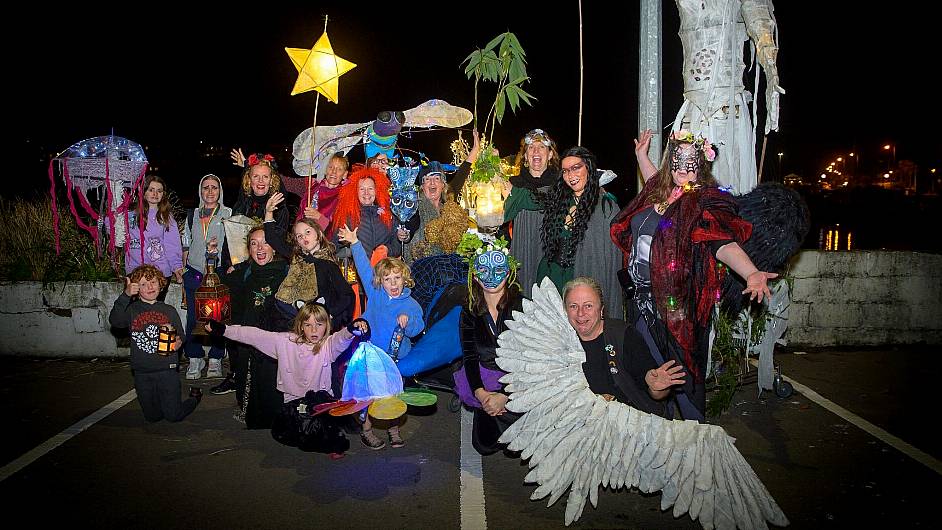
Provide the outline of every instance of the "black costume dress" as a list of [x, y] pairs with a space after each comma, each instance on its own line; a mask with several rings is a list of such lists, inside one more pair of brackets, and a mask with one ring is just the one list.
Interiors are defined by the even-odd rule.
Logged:
[[[235, 377], [237, 398], [247, 429], [271, 429], [273, 419], [284, 402], [283, 393], [276, 388], [278, 362], [249, 345], [233, 341], [229, 343], [230, 360]], [[225, 274], [220, 278], [230, 289], [234, 323], [274, 331], [271, 317], [274, 313], [274, 295], [287, 274], [287, 261], [277, 259], [261, 266], [251, 259], [237, 265], [231, 273]]]
[[[463, 366], [471, 391], [484, 387], [479, 367], [502, 371], [496, 363], [496, 349], [498, 345], [498, 337], [507, 327], [507, 321], [511, 319], [513, 310], [521, 311], [523, 297], [515, 287], [510, 287], [509, 299], [505, 306], [499, 310], [496, 323], [487, 311], [482, 314], [474, 314], [468, 307], [464, 307], [460, 316], [459, 325], [463, 355]], [[498, 439], [507, 428], [521, 416], [508, 410], [498, 416], [491, 416], [481, 408], [474, 408], [472, 443], [475, 449], [482, 455], [489, 455], [501, 449]], [[506, 394], [502, 387], [501, 392]]]

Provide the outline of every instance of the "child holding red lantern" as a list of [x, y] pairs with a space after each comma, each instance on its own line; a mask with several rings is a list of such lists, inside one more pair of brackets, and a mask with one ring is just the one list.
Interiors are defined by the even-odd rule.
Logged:
[[310, 452], [328, 453], [332, 459], [342, 458], [349, 445], [340, 427], [344, 419], [326, 414], [312, 417], [311, 412], [315, 405], [334, 401], [330, 364], [349, 347], [355, 337], [369, 332], [368, 322], [359, 318], [337, 332], [330, 333], [330, 316], [326, 307], [319, 300], [303, 305], [298, 312], [291, 332], [273, 332], [250, 326], [226, 325], [212, 319], [205, 327], [212, 334], [250, 345], [278, 361], [277, 389], [284, 393], [284, 405], [272, 428], [272, 436], [280, 442]]
[[181, 421], [195, 409], [202, 396], [200, 389], [190, 387], [190, 399], [182, 401], [180, 395], [181, 386], [177, 370], [177, 352], [184, 342], [178, 332], [183, 329], [179, 315], [175, 308], [157, 299], [160, 292], [166, 287], [168, 280], [158, 268], [152, 265], [139, 265], [126, 278], [126, 289], [116, 300], [109, 317], [112, 326], [118, 328], [129, 328], [131, 339], [130, 356], [135, 388], [142, 411], [147, 422], [155, 422], [164, 419], [173, 422]]

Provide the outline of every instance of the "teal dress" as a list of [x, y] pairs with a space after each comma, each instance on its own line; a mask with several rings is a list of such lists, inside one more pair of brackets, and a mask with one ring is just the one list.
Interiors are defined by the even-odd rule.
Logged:
[[[537, 267], [535, 280], [537, 284], [545, 277], [549, 277], [561, 292], [566, 283], [578, 275], [588, 275], [602, 282], [607, 294], [612, 296], [612, 306], [617, 316], [621, 311], [620, 286], [617, 285], [613, 271], [618, 270], [621, 258], [620, 252], [611, 244], [608, 233], [609, 220], [607, 216], [599, 217], [601, 211], [611, 210], [611, 215], [618, 212], [616, 200], [610, 193], [603, 192], [585, 237], [576, 253], [589, 253], [574, 261], [573, 266], [565, 267], [554, 261], [550, 261], [544, 254]], [[540, 206], [528, 189], [514, 187], [504, 206], [504, 216], [505, 222], [512, 219], [522, 210], [541, 210]], [[573, 235], [565, 225], [557, 237], [568, 239]], [[571, 197], [568, 204], [570, 208], [575, 205], [575, 199]], [[580, 270], [576, 271], [580, 259], [583, 263]], [[567, 241], [562, 241], [564, 249], [567, 245]], [[592, 250], [586, 250], [587, 243]], [[612, 281], [604, 281], [607, 277]]]
[[[541, 209], [530, 190], [524, 188], [514, 187], [512, 192], [505, 201], [504, 210], [504, 218], [505, 222], [513, 219], [522, 210], [536, 211]], [[535, 280], [538, 285], [544, 277], [549, 277], [561, 292], [564, 285], [574, 278], [574, 266], [564, 267], [558, 263], [552, 262], [544, 255], [537, 266]], [[560, 237], [567, 239], [571, 237], [571, 232], [565, 227], [560, 234]], [[571, 198], [569, 207], [575, 203]]]

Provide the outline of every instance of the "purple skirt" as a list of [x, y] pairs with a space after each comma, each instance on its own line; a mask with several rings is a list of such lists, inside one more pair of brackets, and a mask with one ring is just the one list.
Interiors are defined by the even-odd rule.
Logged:
[[[468, 382], [466, 375], [464, 365], [460, 369], [453, 374], [455, 385], [455, 391], [463, 403], [471, 407], [481, 409], [482, 405], [476, 397]], [[507, 373], [500, 370], [495, 370], [479, 365], [481, 379], [485, 389], [492, 392], [501, 390], [502, 386], [499, 379]]]

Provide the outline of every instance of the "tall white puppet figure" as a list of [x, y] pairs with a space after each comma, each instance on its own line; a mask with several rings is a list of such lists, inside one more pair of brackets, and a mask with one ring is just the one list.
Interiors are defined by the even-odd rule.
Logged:
[[[710, 139], [714, 145], [719, 145], [718, 156], [712, 167], [713, 174], [722, 185], [732, 187], [733, 192], [741, 194], [749, 192], [757, 183], [755, 127], [753, 123], [756, 108], [752, 95], [744, 86], [744, 42], [749, 40], [753, 66], [756, 57], [767, 78], [765, 99], [766, 109], [765, 133], [778, 130], [779, 95], [786, 92], [780, 87], [776, 63], [778, 48], [772, 0], [676, 0], [680, 16], [680, 35], [684, 56], [684, 101], [674, 122], [673, 130], [686, 129]], [[758, 90], [758, 71], [754, 79]]]

